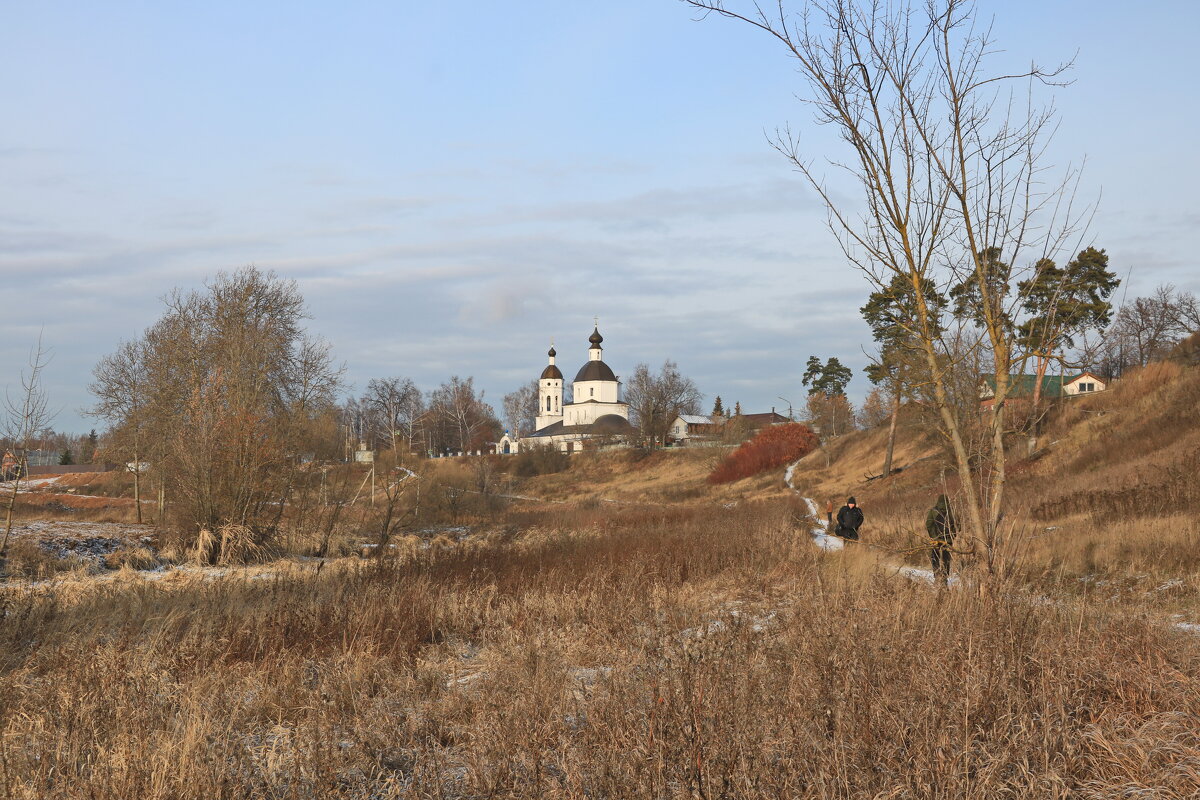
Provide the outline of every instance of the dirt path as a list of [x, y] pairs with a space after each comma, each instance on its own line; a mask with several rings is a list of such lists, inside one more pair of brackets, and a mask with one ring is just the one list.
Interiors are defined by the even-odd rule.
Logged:
[[[784, 479], [788, 488], [803, 499], [809, 511], [811, 527], [809, 532], [815, 544], [823, 550], [831, 551], [844, 549], [845, 541], [839, 537], [831, 535], [827, 532], [826, 527], [820, 520], [820, 512], [817, 503], [811, 498], [804, 496], [793, 482], [794, 472], [799, 463], [799, 460], [786, 469]], [[881, 554], [879, 562], [895, 569], [895, 573], [908, 579], [934, 586], [938, 583], [932, 570], [894, 562]], [[957, 585], [959, 580], [957, 575], [950, 575], [949, 582], [951, 586]], [[869, 543], [860, 543], [861, 546], [872, 547]]]

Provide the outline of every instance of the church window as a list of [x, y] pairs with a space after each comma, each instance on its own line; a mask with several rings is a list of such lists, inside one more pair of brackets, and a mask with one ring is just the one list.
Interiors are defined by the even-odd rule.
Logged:
[[590, 397], [594, 397], [594, 388], [589, 388], [589, 395]]
[[551, 398], [547, 395], [546, 402], [546, 410], [549, 412], [551, 409]]

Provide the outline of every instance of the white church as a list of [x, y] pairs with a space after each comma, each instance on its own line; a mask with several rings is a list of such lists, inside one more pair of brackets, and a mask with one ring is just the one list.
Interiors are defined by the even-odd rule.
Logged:
[[554, 446], [568, 453], [614, 443], [635, 432], [629, 420], [629, 406], [620, 400], [620, 381], [603, 359], [602, 338], [597, 326], [589, 338], [588, 359], [577, 373], [572, 384], [572, 403], [563, 403], [564, 376], [556, 364], [556, 351], [552, 345], [548, 353], [548, 364], [539, 377], [538, 415], [535, 420], [535, 431], [531, 435], [518, 438], [507, 432], [497, 445], [497, 453], [517, 453], [522, 447], [539, 446]]

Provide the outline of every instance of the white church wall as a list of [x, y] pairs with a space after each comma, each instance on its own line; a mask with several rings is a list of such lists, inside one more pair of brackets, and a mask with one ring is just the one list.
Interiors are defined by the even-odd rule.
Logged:
[[574, 381], [573, 399], [576, 403], [591, 400], [603, 403], [618, 403], [619, 384], [612, 381]]

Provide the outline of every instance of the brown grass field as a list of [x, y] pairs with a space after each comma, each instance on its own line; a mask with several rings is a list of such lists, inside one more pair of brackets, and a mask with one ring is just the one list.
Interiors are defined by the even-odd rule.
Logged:
[[[794, 484], [821, 503], [853, 492], [867, 511], [863, 546], [827, 554], [811, 545], [799, 498], [774, 471], [719, 488], [704, 483], [721, 451], [577, 456], [567, 472], [503, 483], [501, 492], [542, 499], [441, 506], [374, 557], [303, 558], [304, 546], [246, 568], [179, 569], [156, 581], [126, 565], [97, 578], [79, 571], [47, 583], [11, 581], [0, 600], [0, 777], [11, 798], [1180, 798], [1200, 796], [1200, 637], [1179, 623], [1200, 622], [1196, 485], [1185, 477], [1200, 452], [1199, 371], [1163, 367], [1060, 409], [1048, 423], [1045, 452], [1014, 465], [1004, 579], [990, 592], [975, 591], [968, 558], [962, 583], [947, 592], [904, 577], [899, 566], [925, 563], [916, 532], [933, 497], [946, 484], [931, 436], [906, 427], [897, 451], [898, 476], [863, 482], [880, 469], [883, 431], [852, 434], [798, 467]], [[337, 553], [373, 537], [375, 519], [366, 505], [340, 525]], [[431, 480], [469, 485], [471, 467], [447, 462]]]

